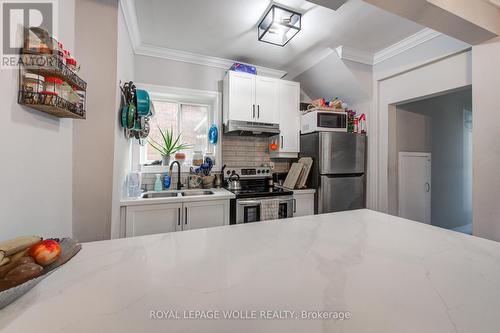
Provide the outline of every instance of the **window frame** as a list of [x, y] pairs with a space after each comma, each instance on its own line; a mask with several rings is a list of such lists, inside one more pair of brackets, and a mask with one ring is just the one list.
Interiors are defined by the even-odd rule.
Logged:
[[[217, 125], [219, 132], [219, 138], [217, 144], [213, 146], [213, 153], [215, 157], [215, 164], [213, 170], [217, 172], [221, 170], [222, 156], [221, 138], [222, 134], [222, 93], [215, 91], [196, 90], [184, 88], [146, 84], [137, 83], [135, 87], [148, 91], [151, 100], [161, 101], [178, 104], [178, 110], [180, 116], [181, 112], [180, 109], [182, 104], [200, 106], [206, 106], [208, 109], [208, 128], [213, 124]], [[165, 166], [146, 166], [142, 165], [145, 155], [146, 150], [134, 140], [132, 147], [132, 166], [133, 170], [139, 170], [143, 173], [164, 173], [169, 171], [169, 167]], [[190, 166], [184, 164], [181, 168], [181, 172], [189, 172]]]

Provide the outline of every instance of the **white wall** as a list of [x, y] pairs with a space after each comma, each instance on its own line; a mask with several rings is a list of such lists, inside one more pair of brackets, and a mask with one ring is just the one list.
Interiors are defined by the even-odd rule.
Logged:
[[135, 56], [124, 19], [124, 17], [121, 5], [119, 5], [118, 19], [117, 60], [117, 78], [116, 89], [117, 103], [116, 107], [117, 117], [115, 117], [114, 157], [113, 172], [112, 214], [111, 229], [111, 238], [119, 238], [120, 234], [120, 202], [126, 193], [126, 176], [131, 170], [131, 145], [132, 141], [125, 138], [123, 129], [120, 122], [119, 115], [119, 110], [121, 101], [120, 82], [134, 81], [135, 65]]
[[140, 55], [136, 55], [135, 60], [135, 76], [136, 82], [166, 86], [176, 87], [200, 90], [217, 91], [222, 92], [222, 88], [221, 83], [227, 71], [223, 69], [182, 62], [162, 58]]
[[118, 8], [118, 0], [78, 0], [76, 4], [75, 29], [76, 51], [82, 67], [81, 74], [88, 84], [87, 95], [87, 120], [75, 124], [73, 132], [74, 136], [73, 155], [73, 226], [74, 236], [81, 241], [91, 241], [109, 239], [111, 235], [111, 226], [115, 129], [118, 115], [116, 104], [116, 79]]
[[473, 173], [473, 233], [477, 236], [500, 241], [500, 174], [499, 170], [500, 162], [500, 142], [499, 138], [500, 128], [500, 105], [499, 101], [500, 83], [500, 37], [472, 48], [472, 54], [473, 76], [472, 80], [473, 84], [473, 154], [474, 158]]
[[[18, 236], [34, 234], [46, 237], [67, 237], [72, 235], [72, 138], [73, 120], [57, 118], [17, 104], [18, 78], [18, 70], [1, 69], [0, 74], [0, 99], [2, 103], [2, 112], [0, 112], [0, 154], [2, 160], [0, 180], [0, 241]], [[74, 50], [74, 0], [66, 0], [59, 3], [59, 38], [67, 48]]]

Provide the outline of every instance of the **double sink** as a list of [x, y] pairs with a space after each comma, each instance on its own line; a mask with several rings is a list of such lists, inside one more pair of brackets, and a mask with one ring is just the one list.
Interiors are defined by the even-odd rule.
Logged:
[[195, 190], [188, 190], [184, 191], [176, 191], [154, 192], [147, 192], [142, 194], [141, 198], [145, 199], [168, 198], [181, 197], [202, 196], [213, 195], [214, 193], [213, 191], [205, 190], [201, 191]]

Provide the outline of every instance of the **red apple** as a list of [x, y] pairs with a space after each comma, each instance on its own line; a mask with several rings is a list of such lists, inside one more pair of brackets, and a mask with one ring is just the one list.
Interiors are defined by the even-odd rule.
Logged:
[[61, 248], [58, 242], [54, 240], [45, 240], [37, 243], [31, 247], [29, 251], [29, 255], [34, 258], [39, 265], [46, 266], [52, 263], [60, 256], [61, 252]]

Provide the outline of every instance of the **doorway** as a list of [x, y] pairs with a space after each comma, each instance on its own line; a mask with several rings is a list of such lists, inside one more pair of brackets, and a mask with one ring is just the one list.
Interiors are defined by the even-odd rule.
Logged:
[[[388, 195], [390, 213], [440, 227], [470, 234], [472, 233], [472, 130], [473, 132], [472, 88], [470, 87], [415, 101], [393, 105], [389, 110], [390, 124], [395, 127], [391, 131], [389, 147], [389, 163], [393, 163], [392, 171], [389, 175], [389, 183], [393, 186]], [[427, 209], [426, 202], [430, 202], [430, 217], [426, 215]], [[424, 156], [429, 159], [427, 166]], [[425, 177], [429, 178], [430, 182], [426, 181]], [[427, 176], [427, 167], [430, 171]]]

